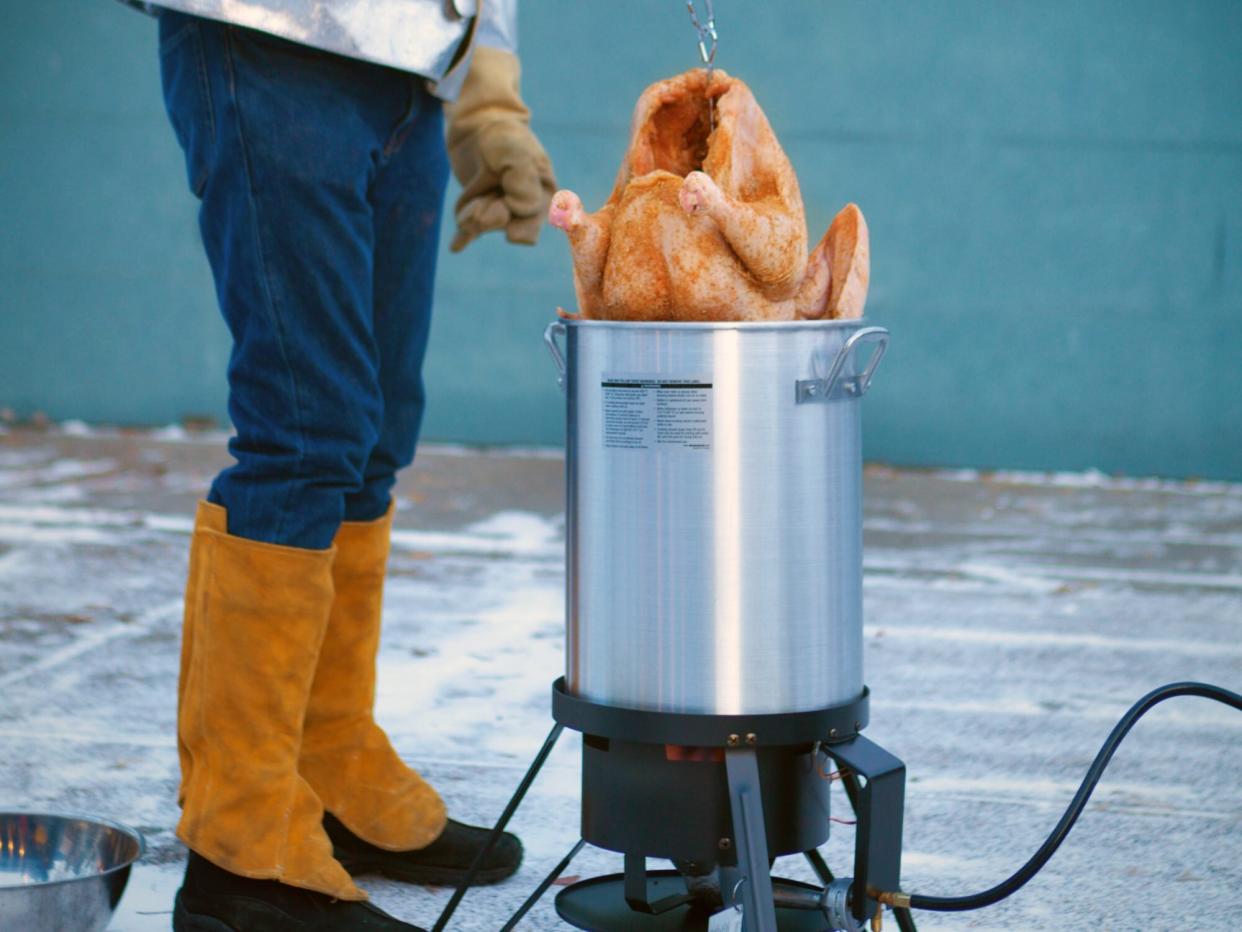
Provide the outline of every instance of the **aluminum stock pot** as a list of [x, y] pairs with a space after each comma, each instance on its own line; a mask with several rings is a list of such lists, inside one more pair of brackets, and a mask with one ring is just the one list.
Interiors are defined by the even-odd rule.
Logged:
[[887, 346], [888, 332], [859, 320], [774, 323], [649, 323], [567, 320], [551, 323], [544, 336], [561, 372], [567, 404], [567, 684], [572, 693], [595, 702], [657, 711], [705, 714], [759, 714], [816, 709], [855, 700], [862, 691], [861, 399]]

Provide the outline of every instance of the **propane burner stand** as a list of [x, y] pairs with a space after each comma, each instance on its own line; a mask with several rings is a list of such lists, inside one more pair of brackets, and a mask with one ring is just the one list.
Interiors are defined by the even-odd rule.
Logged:
[[[688, 931], [740, 926], [746, 932], [857, 930], [880, 909], [879, 896], [899, 888], [904, 765], [861, 735], [869, 707], [862, 666], [862, 402], [887, 345], [888, 332], [859, 320], [676, 323], [574, 320], [550, 323], [544, 335], [566, 397], [566, 676], [552, 687], [553, 729], [494, 829], [497, 841], [565, 727], [583, 734], [581, 835], [574, 846], [505, 925], [512, 930], [586, 844], [624, 854], [623, 873], [570, 886], [555, 898], [559, 915], [572, 925], [595, 932]], [[857, 814], [854, 878], [834, 878], [817, 850], [829, 838], [829, 781], [820, 774], [826, 758], [836, 763]], [[816, 869], [822, 888], [771, 878], [774, 857], [803, 854]], [[435, 925], [442, 931], [474, 876], [472, 870]], [[648, 872], [648, 858], [670, 859], [677, 872]]]
[[[859, 733], [867, 723], [869, 698], [866, 688], [855, 701], [812, 711], [750, 715], [703, 715], [646, 711], [596, 703], [570, 694], [561, 678], [552, 688], [553, 729], [494, 827], [488, 848], [498, 840], [566, 726], [583, 734], [582, 836], [504, 926], [502, 932], [515, 928], [586, 843], [624, 854], [624, 873], [580, 882], [557, 894], [556, 912], [569, 924], [595, 932], [706, 929], [712, 914], [740, 905], [747, 932], [819, 932], [825, 928], [858, 929], [880, 907], [866, 891], [899, 889], [904, 783], [904, 764]], [[820, 773], [816, 756], [822, 752], [846, 775], [857, 818], [853, 879], [835, 879], [817, 850], [829, 836], [828, 781]], [[770, 877], [770, 864], [776, 856], [803, 853], [823, 883], [823, 888]], [[473, 880], [473, 867], [434, 926], [442, 931]], [[648, 857], [670, 858], [679, 871], [647, 871]]]

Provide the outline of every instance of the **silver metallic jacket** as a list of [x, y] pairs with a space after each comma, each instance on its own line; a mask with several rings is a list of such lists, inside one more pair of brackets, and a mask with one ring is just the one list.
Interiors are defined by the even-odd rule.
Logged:
[[163, 7], [266, 32], [311, 47], [416, 73], [428, 77], [435, 95], [450, 100], [457, 95], [468, 65], [469, 51], [474, 43], [517, 52], [516, 0], [146, 0], [128, 0], [133, 5], [147, 9]]

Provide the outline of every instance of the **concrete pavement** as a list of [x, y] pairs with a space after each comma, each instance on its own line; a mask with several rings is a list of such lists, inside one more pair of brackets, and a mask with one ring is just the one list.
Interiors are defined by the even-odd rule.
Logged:
[[[1167, 681], [1198, 679], [1242, 689], [1242, 486], [1109, 480], [1097, 475], [1044, 476], [900, 471], [871, 466], [866, 479], [866, 670], [873, 696], [871, 737], [905, 760], [909, 770], [904, 889], [952, 895], [989, 887], [1023, 862], [1051, 829], [1112, 723], [1140, 694]], [[193, 503], [228, 457], [218, 434], [96, 432], [70, 426], [0, 435], [0, 805], [96, 812], [141, 827], [150, 845], [111, 929], [122, 932], [166, 929], [184, 851], [176, 840], [174, 704], [181, 593]], [[485, 822], [495, 818], [550, 726], [547, 692], [562, 666], [562, 461], [554, 451], [485, 451], [429, 447], [401, 480], [381, 662], [379, 716], [400, 750], [440, 787], [457, 817]], [[1242, 926], [1242, 714], [1184, 698], [1155, 709], [1126, 740], [1082, 820], [1051, 864], [1018, 896], [977, 914], [918, 915], [920, 929], [1236, 929]], [[567, 734], [513, 825], [527, 843], [526, 863], [515, 880], [470, 894], [453, 927], [493, 932], [577, 837], [577, 739]], [[377, 903], [411, 922], [431, 925], [448, 892], [367, 881]], [[619, 869], [619, 856], [587, 848], [569, 871], [578, 878]], [[853, 830], [839, 825], [823, 853], [839, 873], [848, 870]], [[560, 929], [548, 896], [523, 928]], [[778, 865], [787, 876], [808, 877], [799, 861]]]

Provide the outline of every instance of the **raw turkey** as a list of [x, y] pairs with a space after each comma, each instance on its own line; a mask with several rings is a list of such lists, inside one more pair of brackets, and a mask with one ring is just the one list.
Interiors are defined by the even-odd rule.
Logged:
[[[635, 108], [629, 146], [610, 198], [598, 212], [587, 214], [578, 195], [564, 189], [553, 196], [549, 221], [569, 235], [580, 316], [590, 319], [653, 321], [790, 320], [800, 318], [855, 318], [862, 315], [869, 279], [869, 242], [865, 219], [853, 203], [842, 209], [809, 257], [805, 216], [797, 177], [747, 84], [716, 69], [711, 78], [700, 68], [649, 86]], [[712, 131], [709, 99], [715, 102], [715, 127]]]

